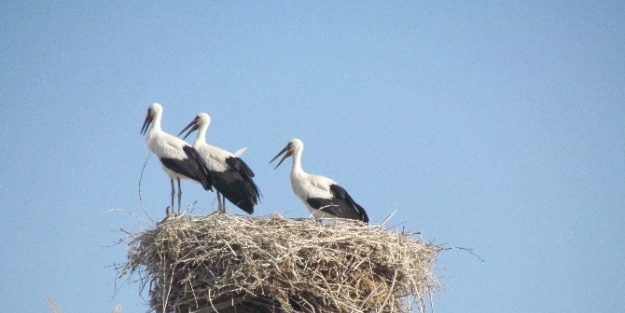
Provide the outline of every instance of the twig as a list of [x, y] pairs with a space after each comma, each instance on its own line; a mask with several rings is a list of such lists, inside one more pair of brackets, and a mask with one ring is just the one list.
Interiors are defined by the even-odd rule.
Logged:
[[447, 248], [441, 248], [442, 251], [454, 250], [457, 249], [466, 251], [473, 255], [475, 257], [482, 262], [485, 262], [485, 260], [475, 253], [474, 253], [472, 248], [456, 247], [449, 247]]
[[150, 216], [147, 211], [143, 202], [141, 194], [141, 184], [144, 171], [149, 161], [150, 155], [151, 157], [151, 152], [148, 152], [148, 154], [145, 159], [141, 172], [139, 182], [138, 194], [139, 194], [140, 205], [144, 213], [153, 224], [154, 222], [154, 221]]
[[[382, 304], [379, 308], [380, 310], [384, 310], [384, 308], [386, 305], [386, 304], [392, 295], [392, 292], [389, 292], [386, 298]], [[397, 270], [394, 271], [393, 279], [391, 285], [390, 290], [393, 291], [396, 282], [397, 276]]]
[[381, 224], [381, 226], [385, 226], [385, 225], [397, 212], [397, 210], [393, 211]]

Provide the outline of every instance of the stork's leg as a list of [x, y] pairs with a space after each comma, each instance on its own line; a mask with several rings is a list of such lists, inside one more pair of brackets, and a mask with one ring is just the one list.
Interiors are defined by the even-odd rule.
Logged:
[[180, 182], [180, 178], [177, 178], [178, 188], [178, 215], [180, 215], [181, 211], [181, 196], [182, 194]]
[[174, 210], [174, 200], [175, 190], [174, 183], [173, 179], [170, 179], [171, 187], [171, 205], [170, 210], [173, 214]]
[[222, 213], [225, 214], [226, 212], [226, 200], [225, 196], [222, 195]]
[[222, 211], [222, 207], [221, 196], [218, 190], [216, 193], [217, 194], [218, 208], [218, 212], [219, 214], [223, 213]]

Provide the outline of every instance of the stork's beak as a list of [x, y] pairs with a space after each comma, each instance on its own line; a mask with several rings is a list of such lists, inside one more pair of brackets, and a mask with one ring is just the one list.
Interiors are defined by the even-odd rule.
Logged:
[[152, 116], [149, 111], [148, 111], [147, 115], [144, 121], [140, 134], [143, 135], [145, 134], [149, 127], [149, 126], [153, 119]]
[[188, 129], [190, 129], [189, 130], [185, 136], [182, 138], [185, 139], [187, 138], [189, 134], [198, 129], [197, 122], [196, 124], [196, 119], [195, 119], [185, 127], [178, 135], [179, 136], [183, 133]]
[[289, 145], [288, 145], [278, 153], [269, 163], [271, 163], [284, 153], [286, 153], [285, 154], [279, 162], [274, 169], [278, 169], [276, 168], [287, 158], [292, 155], [292, 151], [289, 149]]

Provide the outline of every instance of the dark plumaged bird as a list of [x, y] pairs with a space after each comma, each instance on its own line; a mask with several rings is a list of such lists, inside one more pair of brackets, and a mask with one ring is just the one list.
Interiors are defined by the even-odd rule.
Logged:
[[180, 213], [181, 199], [181, 194], [180, 179], [191, 179], [200, 183], [205, 190], [212, 190], [213, 180], [207, 167], [197, 150], [188, 144], [183, 140], [165, 132], [161, 128], [161, 121], [163, 109], [159, 103], [154, 103], [149, 106], [145, 120], [140, 133], [143, 135], [152, 125], [147, 137], [147, 143], [149, 150], [159, 157], [163, 169], [170, 179], [171, 185], [171, 210], [174, 210], [174, 197], [175, 193], [174, 178], [178, 182], [178, 213]]
[[[247, 164], [239, 157], [240, 151], [234, 154], [215, 146], [207, 144], [205, 139], [206, 133], [211, 121], [210, 116], [205, 113], [201, 113], [181, 131], [179, 135], [189, 130], [184, 137], [185, 138], [192, 132], [197, 130], [198, 134], [193, 146], [199, 153], [206, 165], [213, 179], [213, 185], [217, 191], [218, 211], [225, 214], [225, 199], [227, 199], [232, 203], [244, 211], [250, 214], [254, 213], [254, 206], [258, 203], [259, 197], [259, 190], [253, 180], [254, 174]], [[220, 194], [223, 195], [223, 200], [220, 199]]]
[[277, 159], [280, 155], [284, 154], [276, 168], [289, 156], [293, 156], [293, 163], [290, 176], [291, 180], [291, 184], [294, 192], [304, 203], [316, 218], [341, 218], [359, 220], [368, 223], [369, 219], [366, 212], [363, 207], [356, 203], [346, 190], [340, 186], [332, 179], [322, 176], [309, 174], [303, 171], [301, 164], [301, 157], [304, 146], [302, 141], [298, 139], [292, 139], [283, 150], [272, 159], [270, 163]]

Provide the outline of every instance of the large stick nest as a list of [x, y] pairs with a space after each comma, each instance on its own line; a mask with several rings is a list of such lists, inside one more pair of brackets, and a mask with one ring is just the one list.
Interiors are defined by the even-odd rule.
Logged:
[[291, 220], [280, 216], [262, 217], [247, 217], [217, 214], [203, 217], [178, 216], [169, 218], [157, 224], [155, 228], [136, 235], [129, 243], [128, 261], [120, 272], [120, 276], [136, 272], [141, 276], [142, 287], [148, 286], [150, 294], [150, 308], [156, 312], [333, 312], [409, 312], [415, 302], [423, 313], [427, 301], [438, 287], [432, 268], [439, 247], [407, 234], [387, 230], [379, 226], [372, 226], [353, 221], [335, 220], [325, 225], [315, 220]]

